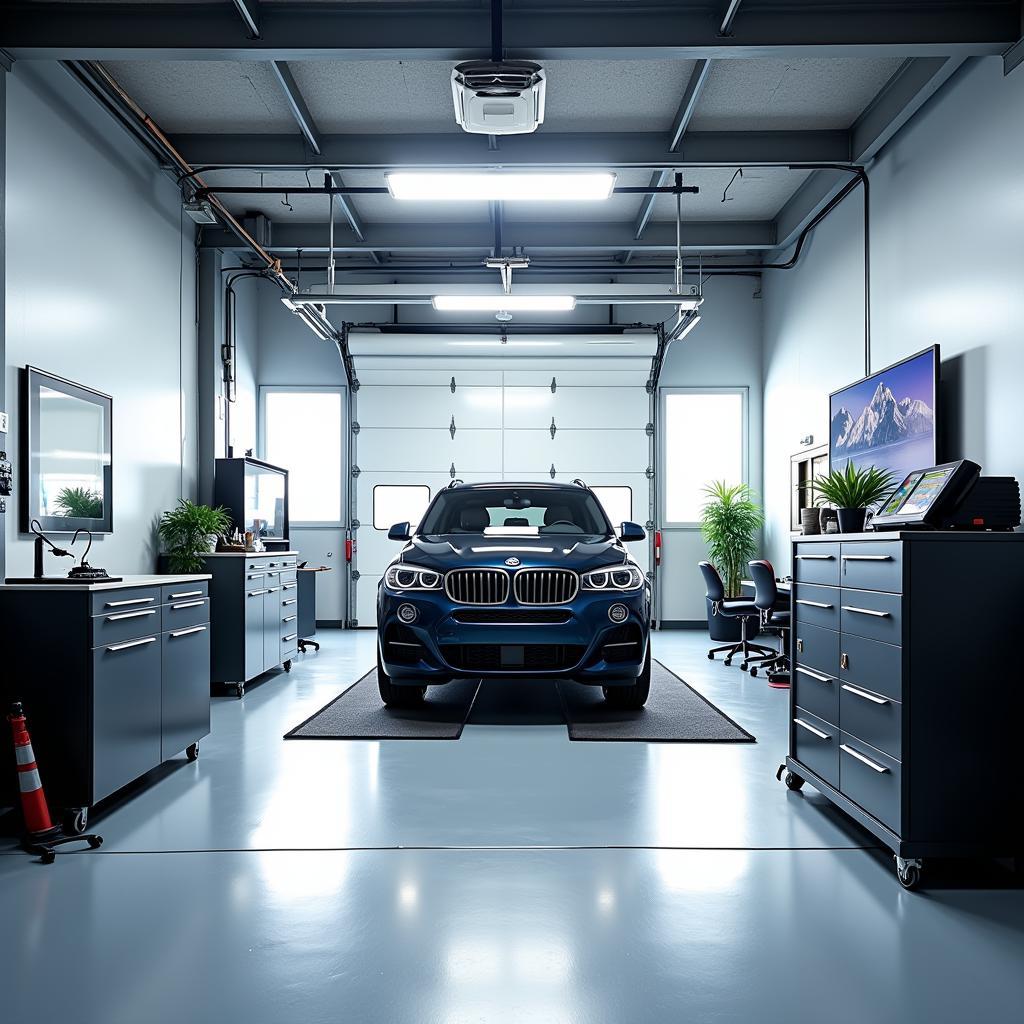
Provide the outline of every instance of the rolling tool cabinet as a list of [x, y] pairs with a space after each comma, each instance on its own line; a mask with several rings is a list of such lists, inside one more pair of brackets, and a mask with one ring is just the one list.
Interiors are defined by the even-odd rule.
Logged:
[[204, 556], [211, 580], [213, 646], [211, 668], [212, 682], [232, 687], [239, 698], [244, 695], [246, 685], [256, 677], [279, 666], [289, 672], [298, 648], [298, 614], [297, 551], [258, 553], [215, 553]]
[[[14, 700], [23, 701], [47, 794], [53, 806], [64, 808], [65, 831], [83, 833], [92, 806], [184, 750], [191, 761], [199, 756], [199, 740], [210, 732], [210, 605], [207, 575], [128, 577], [119, 582], [13, 584], [0, 586], [0, 613], [10, 665], [2, 686], [5, 706]], [[6, 787], [14, 776], [3, 772]]]
[[787, 787], [798, 791], [806, 780], [894, 852], [899, 880], [908, 889], [918, 884], [925, 857], [1019, 857], [1024, 847], [1024, 827], [1017, 809], [1024, 780], [1024, 762], [1019, 755], [1024, 693], [1011, 657], [1020, 616], [1024, 561], [1024, 534], [940, 531], [806, 536], [793, 541], [793, 568], [789, 753], [784, 765]]

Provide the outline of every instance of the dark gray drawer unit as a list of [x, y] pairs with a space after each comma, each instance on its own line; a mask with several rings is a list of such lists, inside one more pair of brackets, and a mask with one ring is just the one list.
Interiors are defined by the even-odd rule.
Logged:
[[792, 676], [787, 784], [794, 790], [809, 782], [895, 852], [901, 884], [917, 885], [924, 857], [1020, 857], [1024, 850], [1024, 818], [1012, 812], [1024, 784], [1024, 759], [1017, 757], [1019, 723], [1024, 715], [1024, 691], [1001, 652], [1017, 627], [1020, 581], [1024, 579], [1024, 533], [897, 532], [793, 539]]
[[[5, 701], [23, 701], [51, 803], [69, 810], [68, 822], [78, 814], [78, 825], [83, 828], [88, 809], [184, 750], [192, 760], [198, 755], [198, 741], [210, 731], [209, 605], [205, 581], [186, 580], [170, 584], [113, 586], [103, 589], [0, 586], [0, 614], [11, 665], [0, 687]], [[186, 627], [169, 626], [167, 597], [191, 591], [202, 595]], [[9, 781], [5, 776], [1, 804]]]
[[291, 630], [281, 628], [285, 602], [294, 594], [295, 554], [264, 552], [260, 554], [219, 554], [206, 557], [206, 568], [212, 575], [210, 590], [212, 610], [212, 682], [233, 688], [240, 698], [244, 693], [246, 684], [265, 673], [282, 666], [288, 672], [297, 646], [283, 639]]

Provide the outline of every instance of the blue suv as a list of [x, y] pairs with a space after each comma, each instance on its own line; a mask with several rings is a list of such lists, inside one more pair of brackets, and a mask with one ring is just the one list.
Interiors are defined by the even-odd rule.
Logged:
[[407, 522], [391, 527], [389, 539], [408, 542], [383, 575], [378, 592], [378, 682], [381, 699], [389, 706], [412, 706], [422, 701], [428, 685], [444, 684], [453, 678], [562, 677], [602, 687], [607, 704], [627, 708], [642, 708], [649, 693], [651, 669], [650, 642], [651, 590], [646, 576], [628, 554], [623, 544], [646, 539], [642, 526], [623, 522], [618, 539], [596, 495], [584, 483], [455, 483], [436, 495], [414, 533]]

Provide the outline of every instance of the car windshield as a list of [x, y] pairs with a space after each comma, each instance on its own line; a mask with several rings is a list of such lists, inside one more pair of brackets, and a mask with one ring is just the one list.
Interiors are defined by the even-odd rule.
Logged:
[[534, 488], [526, 487], [469, 488], [442, 491], [429, 508], [420, 527], [420, 534], [434, 535], [516, 531], [525, 534], [561, 534], [605, 536], [613, 531], [598, 501], [591, 492], [579, 487], [565, 488]]

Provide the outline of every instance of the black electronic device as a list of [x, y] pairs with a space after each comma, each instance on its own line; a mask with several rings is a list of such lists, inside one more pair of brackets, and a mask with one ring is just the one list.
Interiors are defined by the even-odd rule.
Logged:
[[943, 528], [950, 515], [957, 509], [976, 483], [980, 475], [981, 466], [966, 459], [911, 471], [885, 502], [870, 524], [874, 530], [889, 530], [911, 528]]
[[103, 568], [91, 566], [86, 559], [92, 545], [92, 535], [90, 531], [80, 528], [76, 530], [70, 544], [74, 544], [80, 534], [88, 534], [88, 544], [79, 564], [71, 568], [66, 577], [48, 577], [44, 575], [44, 543], [49, 546], [53, 554], [60, 557], [75, 557], [71, 551], [58, 547], [43, 533], [38, 520], [31, 520], [30, 531], [35, 535], [34, 550], [34, 576], [30, 578], [7, 578], [7, 584], [25, 583], [68, 584], [100, 582], [121, 582], [122, 577], [111, 577]]
[[940, 525], [944, 528], [962, 530], [1013, 530], [1021, 524], [1021, 503], [1019, 482], [1013, 477], [991, 477], [981, 476], [957, 507], [948, 514]]

